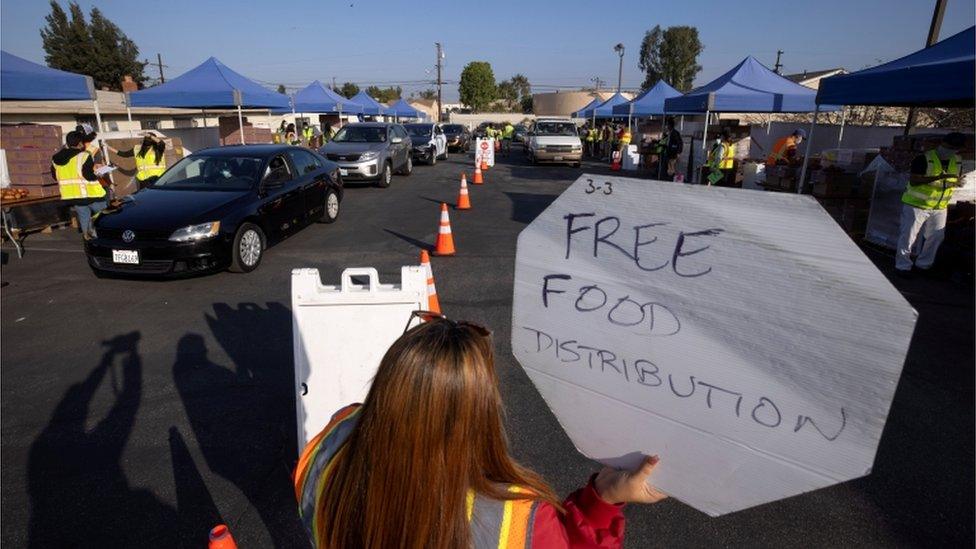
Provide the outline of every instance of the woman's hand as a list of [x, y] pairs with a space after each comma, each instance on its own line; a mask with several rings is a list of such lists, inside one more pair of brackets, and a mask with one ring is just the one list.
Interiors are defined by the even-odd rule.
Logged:
[[609, 467], [604, 467], [597, 475], [594, 481], [594, 485], [597, 492], [603, 500], [611, 504], [630, 503], [656, 503], [666, 498], [665, 494], [657, 490], [647, 482], [650, 475], [660, 460], [657, 455], [645, 457], [641, 463], [632, 471], [619, 470]]

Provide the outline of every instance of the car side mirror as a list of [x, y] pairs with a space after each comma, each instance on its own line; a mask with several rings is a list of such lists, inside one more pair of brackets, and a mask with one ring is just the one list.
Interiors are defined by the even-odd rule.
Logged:
[[403, 142], [403, 138], [399, 137], [394, 137], [391, 139], [391, 143], [394, 144], [399, 144]]

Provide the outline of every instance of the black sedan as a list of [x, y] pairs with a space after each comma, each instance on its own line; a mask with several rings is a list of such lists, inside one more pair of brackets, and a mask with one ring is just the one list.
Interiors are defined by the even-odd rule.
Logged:
[[447, 140], [448, 149], [460, 152], [467, 152], [471, 139], [471, 133], [465, 125], [459, 124], [447, 124], [442, 127]]
[[332, 223], [338, 217], [343, 188], [336, 164], [307, 149], [284, 145], [241, 145], [202, 150], [181, 160], [170, 168], [151, 186], [136, 193], [98, 214], [86, 239], [85, 250], [91, 267], [97, 274], [112, 273], [178, 276], [227, 268], [237, 272], [250, 272], [258, 266], [267, 247], [314, 221]]

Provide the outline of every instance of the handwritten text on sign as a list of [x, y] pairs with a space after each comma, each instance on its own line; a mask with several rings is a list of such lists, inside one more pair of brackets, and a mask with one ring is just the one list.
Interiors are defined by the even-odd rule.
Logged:
[[[711, 514], [720, 514], [863, 475], [869, 469], [914, 322], [914, 313], [818, 207], [802, 197], [777, 197], [760, 193], [584, 175], [519, 236], [512, 337], [513, 351], [578, 448], [587, 455], [615, 465], [633, 464], [640, 452], [660, 452], [665, 464], [657, 483], [673, 495]], [[889, 348], [859, 341], [850, 330], [864, 329], [856, 315], [884, 312], [898, 326], [887, 334]], [[803, 247], [834, 244], [839, 261], [820, 264], [810, 260]], [[842, 303], [835, 303], [820, 283], [825, 274], [846, 285]], [[803, 226], [804, 233], [781, 231], [786, 226]], [[716, 473], [723, 474], [722, 488], [716, 487]], [[864, 296], [849, 291], [864, 286]]]

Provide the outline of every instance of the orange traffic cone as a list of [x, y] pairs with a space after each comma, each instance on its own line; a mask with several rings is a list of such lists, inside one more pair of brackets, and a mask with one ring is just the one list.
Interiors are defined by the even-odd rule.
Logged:
[[483, 176], [482, 171], [480, 165], [476, 164], [472, 183], [476, 185], [480, 185], [484, 184]]
[[459, 194], [456, 207], [457, 210], [466, 210], [471, 209], [471, 204], [466, 179], [466, 175], [462, 173]]
[[482, 171], [486, 171], [490, 168], [487, 162], [483, 156], [480, 163], [480, 168]]
[[429, 311], [437, 313], [441, 313], [438, 297], [437, 295], [429, 257], [427, 250], [421, 250], [420, 257], [421, 267], [425, 270], [427, 278], [428, 308]]
[[209, 549], [237, 549], [237, 546], [227, 526], [223, 524], [220, 524], [211, 529], [209, 536]]
[[621, 171], [621, 151], [616, 151], [612, 153], [612, 162], [610, 167], [611, 171]]
[[449, 256], [455, 254], [455, 250], [448, 212], [447, 203], [441, 203], [441, 207], [440, 224], [433, 254], [437, 256]]

